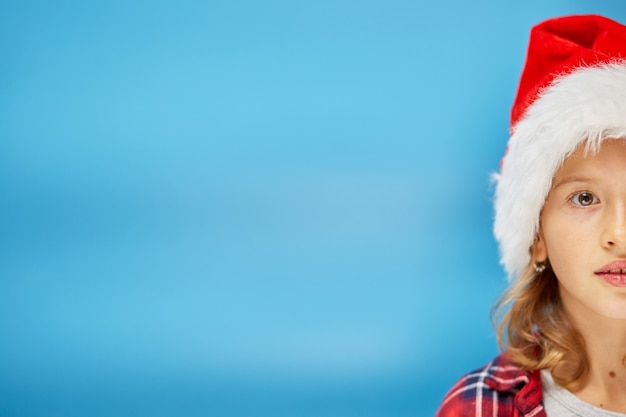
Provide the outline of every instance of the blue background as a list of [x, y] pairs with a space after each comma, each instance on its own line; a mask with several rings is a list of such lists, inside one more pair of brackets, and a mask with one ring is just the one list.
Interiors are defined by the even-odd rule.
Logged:
[[529, 27], [544, 18], [571, 13], [600, 13], [626, 23], [623, 1], [337, 1], [4, 1], [0, 5], [0, 416], [432, 416], [445, 392], [460, 375], [488, 361], [497, 351], [488, 311], [505, 284], [492, 234], [490, 173], [496, 171], [508, 137], [508, 116], [524, 57]]

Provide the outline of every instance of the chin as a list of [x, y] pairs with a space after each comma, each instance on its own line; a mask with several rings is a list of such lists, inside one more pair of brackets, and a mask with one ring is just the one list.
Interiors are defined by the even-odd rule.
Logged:
[[598, 311], [599, 314], [608, 318], [626, 320], [626, 299], [617, 304], [617, 301], [614, 305], [608, 304], [601, 307]]

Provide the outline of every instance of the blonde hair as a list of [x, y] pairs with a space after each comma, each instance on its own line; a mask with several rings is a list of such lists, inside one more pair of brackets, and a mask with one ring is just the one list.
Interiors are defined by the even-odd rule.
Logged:
[[570, 323], [562, 305], [556, 276], [549, 266], [541, 273], [535, 272], [532, 261], [527, 266], [522, 274], [497, 301], [492, 310], [492, 318], [497, 331], [498, 346], [511, 361], [527, 370], [549, 369], [556, 383], [571, 391], [576, 391], [583, 387], [589, 371], [589, 363], [586, 353], [584, 340], [580, 334]]

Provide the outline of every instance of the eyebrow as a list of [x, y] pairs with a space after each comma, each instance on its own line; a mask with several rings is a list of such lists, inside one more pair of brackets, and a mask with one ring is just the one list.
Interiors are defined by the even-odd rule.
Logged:
[[570, 177], [566, 177], [561, 180], [557, 183], [554, 184], [552, 188], [555, 189], [561, 186], [566, 185], [571, 183], [584, 182], [594, 182], [596, 181], [592, 179], [587, 177], [571, 176]]

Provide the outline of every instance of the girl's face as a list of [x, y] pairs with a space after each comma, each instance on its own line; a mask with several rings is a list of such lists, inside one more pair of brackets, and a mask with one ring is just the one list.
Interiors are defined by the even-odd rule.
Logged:
[[626, 319], [626, 140], [605, 140], [598, 153], [585, 156], [584, 147], [580, 148], [566, 160], [555, 176], [542, 212], [539, 237], [533, 248], [533, 261], [548, 259], [559, 283], [560, 294], [566, 311], [583, 314], [596, 313], [606, 317]]

